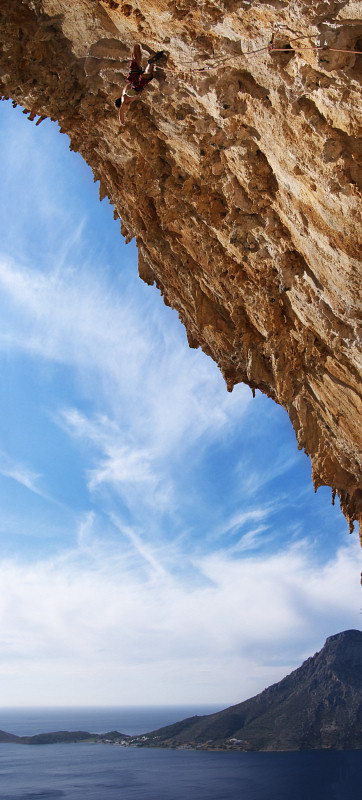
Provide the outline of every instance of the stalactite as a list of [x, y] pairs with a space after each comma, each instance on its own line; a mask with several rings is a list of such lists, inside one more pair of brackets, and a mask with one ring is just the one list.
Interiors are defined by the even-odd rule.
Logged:
[[[287, 409], [296, 434], [298, 447], [311, 455], [314, 485], [331, 485], [333, 503], [337, 494], [351, 530], [362, 509], [361, 478], [361, 360], [358, 311], [362, 184], [358, 154], [361, 88], [360, 21], [343, 17], [340, 3], [309, 2], [244, 4], [242, 15], [233, 3], [204, 4], [202, 12], [192, 0], [167, 4], [167, 14], [161, 14], [157, 0], [139, 0], [137, 7], [81, 0], [43, 0], [42, 4], [0, 0], [7, 13], [0, 15], [2, 49], [0, 53], [2, 99], [12, 99], [32, 119], [36, 112], [58, 122], [71, 139], [70, 149], [80, 151], [100, 182], [100, 199], [108, 196], [127, 242], [134, 237], [140, 246], [140, 274], [150, 285], [155, 283], [185, 324], [190, 346], [199, 346], [220, 366], [229, 391], [241, 380], [263, 392]], [[129, 108], [126, 127], [120, 130], [114, 99], [119, 96], [121, 76], [126, 74], [129, 49], [141, 25], [144, 55], [164, 47], [166, 57], [153, 82]], [[314, 46], [318, 36], [331, 49], [319, 58]], [[277, 39], [292, 48], [286, 53], [274, 53]], [[274, 29], [273, 50], [269, 39]]]

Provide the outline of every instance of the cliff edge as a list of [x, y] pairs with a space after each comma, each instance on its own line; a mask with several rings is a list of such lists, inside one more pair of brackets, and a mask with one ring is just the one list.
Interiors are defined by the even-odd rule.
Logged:
[[[137, 4], [102, 0], [0, 0], [0, 95], [22, 105], [33, 121], [51, 116], [70, 137], [71, 147], [81, 153], [100, 182], [100, 198], [108, 194], [126, 239], [136, 238], [139, 250], [139, 274], [148, 284], [157, 283], [166, 303], [177, 309], [192, 348], [199, 346], [219, 364], [229, 390], [240, 380], [262, 391], [287, 409], [299, 444], [311, 456], [314, 487], [330, 484], [351, 527], [362, 516], [361, 463], [361, 412], [360, 285], [362, 155], [361, 138], [362, 23], [359, 2], [335, 2], [212, 0], [139, 0]], [[156, 78], [129, 111], [126, 128], [120, 129], [114, 104], [127, 75], [130, 50], [139, 41], [146, 56], [162, 48], [168, 56], [156, 70]]]

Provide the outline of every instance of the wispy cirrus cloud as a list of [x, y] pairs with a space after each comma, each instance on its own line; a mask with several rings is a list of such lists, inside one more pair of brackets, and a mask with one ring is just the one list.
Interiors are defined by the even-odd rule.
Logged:
[[[136, 306], [132, 298], [114, 291], [96, 275], [70, 269], [54, 270], [46, 274], [25, 268], [2, 259], [0, 263], [0, 287], [5, 301], [0, 332], [0, 347], [11, 348], [59, 363], [74, 365], [93, 381], [116, 419], [121, 416], [126, 424], [137, 411], [139, 431], [151, 433], [160, 452], [182, 442], [184, 435], [201, 440], [205, 434], [221, 430], [233, 416], [242, 414], [250, 400], [250, 394], [245, 387], [239, 387], [233, 397], [226, 393], [223, 381], [215, 366], [198, 352], [187, 351], [181, 327], [172, 325], [165, 342], [163, 327], [155, 322], [156, 308], [160, 302], [157, 296], [152, 304]], [[164, 308], [162, 313], [172, 313]]]
[[263, 507], [252, 508], [247, 510], [239, 510], [231, 516], [231, 518], [225, 522], [223, 533], [237, 533], [248, 524], [251, 522], [259, 522], [270, 516], [272, 510], [269, 504]]
[[254, 528], [243, 534], [235, 544], [228, 549], [229, 555], [233, 552], [237, 555], [245, 551], [258, 549], [262, 547], [265, 540], [265, 535], [268, 531], [268, 525], [259, 525], [258, 527]]
[[165, 337], [164, 326], [154, 320], [160, 299], [156, 296], [144, 306], [138, 305], [125, 293], [114, 292], [98, 273], [52, 269], [45, 273], [3, 260], [0, 264], [0, 286], [6, 300], [0, 330], [0, 349], [29, 358], [34, 365], [47, 364], [52, 369], [64, 366], [76, 375], [77, 391], [74, 395], [75, 404], [51, 410], [51, 418], [72, 441], [83, 455], [83, 475], [88, 491], [92, 495], [109, 489], [120, 497], [139, 523], [151, 512], [150, 528], [155, 531], [157, 515], [175, 512], [185, 504], [190, 504], [190, 491], [195, 492], [192, 476], [208, 447], [214, 443], [224, 443], [240, 423], [250, 402], [250, 394], [244, 386], [237, 387], [233, 395], [226, 393], [223, 380], [215, 365], [200, 352], [186, 349], [183, 330], [173, 319]]
[[91, 271], [86, 274], [69, 269], [51, 270], [47, 274], [3, 261], [0, 265], [0, 285], [8, 299], [4, 313], [0, 345], [24, 353], [36, 361], [44, 360], [51, 364], [63, 364], [76, 370], [78, 382], [92, 400], [91, 410], [87, 413], [78, 406], [71, 406], [53, 415], [69, 435], [91, 451], [91, 458], [85, 474], [90, 492], [105, 486], [122, 492], [128, 504], [139, 505], [136, 494], [142, 486], [142, 504], [164, 509], [176, 507], [173, 470], [179, 477], [187, 474], [211, 442], [224, 441], [240, 421], [250, 402], [250, 392], [240, 385], [230, 397], [215, 365], [200, 352], [186, 349], [183, 330], [172, 320], [165, 338], [164, 326], [154, 320], [160, 299], [156, 296], [144, 306], [135, 304], [126, 291], [122, 296]]
[[269, 544], [275, 536], [273, 530], [273, 517], [278, 515], [280, 508], [280, 500], [277, 498], [270, 502], [253, 502], [253, 498], [246, 498], [243, 509], [239, 508], [230, 515], [226, 517], [222, 524], [210, 532], [209, 540], [230, 556], [251, 550], [255, 550], [263, 546], [267, 537]]
[[24, 464], [15, 460], [8, 455], [4, 451], [0, 450], [0, 474], [15, 481], [29, 490], [38, 494], [42, 494], [41, 490], [38, 485], [39, 480], [42, 476], [38, 473], [34, 472], [31, 468]]
[[[237, 386], [232, 395], [228, 394], [216, 366], [200, 352], [186, 349], [183, 332], [168, 309], [162, 309], [157, 294], [137, 304], [125, 281], [123, 294], [95, 270], [51, 269], [46, 273], [2, 260], [0, 264], [0, 286], [4, 303], [0, 326], [0, 346], [8, 353], [21, 353], [35, 365], [48, 364], [50, 369], [66, 367], [75, 376], [76, 388], [66, 406], [51, 409], [51, 416], [83, 455], [83, 478], [88, 491], [93, 496], [109, 489], [120, 497], [139, 524], [152, 511], [150, 526], [155, 531], [157, 514], [178, 512], [181, 508], [190, 509], [187, 525], [191, 524], [191, 500], [197, 515], [202, 502], [199, 487], [205, 485], [208, 465], [219, 447], [217, 459], [223, 458], [222, 447], [227, 451], [227, 443], [238, 435], [242, 456], [236, 450], [227, 466], [219, 511], [216, 507], [216, 493], [207, 504], [215, 510], [215, 519], [209, 519], [205, 501], [204, 527], [210, 525], [207, 537], [225, 536], [225, 546], [245, 550], [273, 540], [272, 530], [286, 531], [285, 519], [278, 521], [278, 513], [287, 503], [301, 506], [305, 484], [292, 491], [289, 498], [281, 490], [281, 478], [288, 474], [288, 483], [297, 463], [297, 455], [292, 458], [289, 444], [278, 445], [276, 458], [268, 459], [272, 429], [269, 419], [255, 421], [251, 409], [251, 396], [247, 387]], [[279, 479], [278, 491], [266, 495], [265, 486]], [[267, 536], [250, 533], [250, 525], [256, 530], [262, 523]], [[295, 519], [290, 518], [287, 529], [297, 531]], [[245, 451], [242, 435], [252, 445]]]
[[8, 259], [1, 258], [0, 263], [0, 283], [3, 298], [6, 302], [3, 313], [0, 344], [51, 360], [79, 366], [100, 368], [104, 363], [104, 368], [112, 372], [115, 367], [115, 358], [123, 359], [129, 357], [132, 351], [137, 355], [142, 348], [141, 338], [129, 309], [118, 299], [112, 299], [109, 290], [101, 282], [76, 272], [70, 266], [59, 272], [57, 268], [50, 269], [47, 274], [12, 262]]
[[130, 543], [131, 547], [139, 558], [145, 562], [147, 566], [151, 569], [151, 575], [153, 574], [154, 578], [158, 579], [167, 575], [166, 567], [163, 565], [162, 560], [157, 554], [155, 546], [151, 546], [143, 540], [142, 533], [138, 533], [132, 526], [123, 524], [117, 517], [115, 514], [111, 514], [111, 519], [114, 525], [119, 531]]
[[75, 409], [62, 410], [60, 417], [61, 423], [71, 436], [81, 440], [90, 450], [89, 464], [94, 464], [86, 469], [85, 475], [89, 491], [93, 493], [105, 487], [111, 488], [116, 494], [120, 494], [128, 506], [136, 515], [142, 508], [145, 515], [151, 507], [159, 512], [172, 508], [175, 501], [173, 485], [168, 473], [167, 466], [157, 451], [151, 448], [153, 444], [141, 441], [136, 431], [121, 427], [104, 415], [89, 419]]
[[129, 445], [124, 441], [127, 435], [116, 423], [105, 416], [97, 417], [92, 420], [87, 418], [76, 409], [69, 409], [62, 412], [61, 416], [71, 435], [89, 442], [101, 453], [100, 459], [97, 467], [88, 470], [88, 486], [91, 491], [104, 482], [116, 486], [126, 483], [148, 484], [154, 489], [156, 480], [150, 468], [151, 452], [144, 448]]

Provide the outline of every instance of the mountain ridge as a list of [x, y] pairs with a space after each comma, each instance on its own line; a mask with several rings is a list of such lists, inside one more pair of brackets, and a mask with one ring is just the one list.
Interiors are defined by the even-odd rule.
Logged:
[[87, 741], [102, 742], [127, 746], [219, 750], [251, 750], [274, 751], [328, 749], [349, 750], [362, 749], [362, 631], [352, 629], [328, 637], [323, 647], [280, 681], [268, 687], [254, 697], [210, 715], [191, 717], [139, 736], [132, 736], [114, 731], [103, 734], [93, 734], [83, 731], [59, 731], [22, 738], [0, 730], [0, 743], [10, 742], [22, 744], [47, 744], [63, 742]]
[[227, 741], [238, 740], [239, 749], [251, 750], [348, 749], [362, 749], [362, 631], [350, 630], [328, 637], [323, 648], [284, 678], [251, 698], [215, 714], [204, 717], [191, 718], [150, 733], [150, 741], [162, 746], [181, 746], [192, 743], [196, 746], [224, 747]]

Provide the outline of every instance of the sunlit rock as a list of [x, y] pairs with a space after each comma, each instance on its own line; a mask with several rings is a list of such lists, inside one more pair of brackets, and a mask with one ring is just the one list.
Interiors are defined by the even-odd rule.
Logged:
[[[192, 348], [199, 346], [219, 364], [229, 390], [241, 380], [269, 395], [288, 410], [299, 444], [312, 458], [314, 488], [326, 483], [337, 493], [350, 527], [362, 512], [361, 471], [361, 399], [359, 338], [361, 223], [361, 122], [362, 26], [359, 2], [268, 2], [165, 0], [140, 0], [137, 4], [103, 0], [0, 0], [1, 51], [0, 93], [18, 103], [38, 125], [46, 116], [59, 121], [62, 131], [69, 135], [72, 149], [80, 152], [100, 182], [100, 196], [109, 196], [127, 240], [137, 237], [140, 277], [159, 286], [166, 303], [177, 309]], [[145, 57], [161, 48], [167, 52], [151, 84], [129, 109], [126, 128], [120, 129], [114, 104], [127, 75], [129, 54], [134, 42], [141, 42]]]

